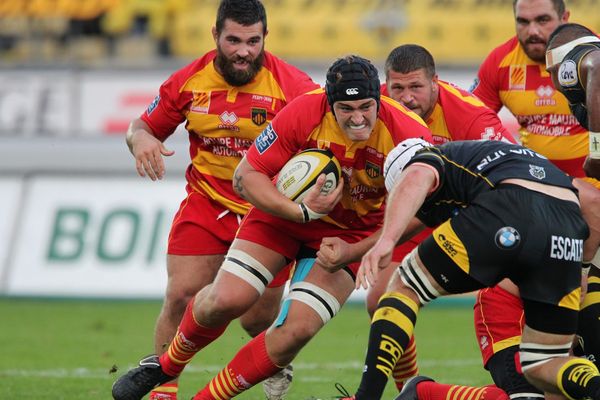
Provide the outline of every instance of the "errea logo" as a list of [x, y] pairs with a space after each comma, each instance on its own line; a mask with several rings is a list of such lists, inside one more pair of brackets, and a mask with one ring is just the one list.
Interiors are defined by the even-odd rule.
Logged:
[[359, 95], [358, 88], [349, 88], [347, 89], [346, 90], [346, 94], [351, 96], [352, 95]]
[[226, 125], [234, 125], [239, 119], [234, 112], [232, 112], [224, 111], [219, 117], [220, 120]]

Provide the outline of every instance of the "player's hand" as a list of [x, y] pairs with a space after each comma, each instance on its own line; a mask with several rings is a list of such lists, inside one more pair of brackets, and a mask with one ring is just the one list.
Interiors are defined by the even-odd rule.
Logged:
[[395, 245], [393, 241], [384, 238], [380, 238], [372, 248], [363, 256], [360, 267], [357, 274], [356, 287], [357, 289], [361, 287], [366, 289], [376, 283], [380, 269], [386, 268], [392, 262], [392, 256]]
[[322, 193], [323, 187], [326, 182], [326, 174], [321, 174], [314, 185], [309, 191], [303, 201], [304, 204], [316, 213], [326, 215], [331, 211], [340, 200], [342, 196], [343, 184], [343, 178], [340, 179], [335, 189], [326, 194]]
[[137, 130], [131, 139], [131, 151], [136, 161], [136, 167], [138, 174], [142, 177], [148, 176], [153, 181], [164, 178], [165, 168], [164, 161], [162, 156], [170, 156], [174, 154], [174, 151], [168, 150], [162, 142], [152, 135], [143, 130]]
[[319, 249], [316, 254], [316, 263], [329, 272], [335, 272], [350, 261], [347, 256], [350, 254], [349, 248], [351, 245], [345, 241], [337, 237], [326, 237], [323, 238]]

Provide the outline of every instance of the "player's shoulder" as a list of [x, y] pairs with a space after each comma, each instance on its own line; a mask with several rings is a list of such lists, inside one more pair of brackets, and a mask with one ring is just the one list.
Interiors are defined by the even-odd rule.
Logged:
[[305, 121], [310, 120], [321, 119], [329, 109], [325, 92], [323, 88], [318, 88], [316, 89], [301, 95], [292, 100], [291, 102], [278, 113], [278, 117], [281, 116], [280, 119], [287, 115], [292, 117], [284, 117]]
[[263, 67], [275, 74], [283, 72], [290, 74], [307, 75], [304, 71], [273, 54], [267, 51], [264, 51]]
[[382, 95], [380, 98], [380, 103], [379, 118], [385, 122], [392, 121], [396, 119], [405, 120], [412, 120], [421, 125], [426, 126], [425, 122], [414, 112], [410, 110], [400, 103], [386, 96]]
[[520, 45], [517, 37], [513, 36], [493, 49], [486, 58], [486, 61], [489, 63], [499, 64], [502, 60], [512, 53], [520, 50]]

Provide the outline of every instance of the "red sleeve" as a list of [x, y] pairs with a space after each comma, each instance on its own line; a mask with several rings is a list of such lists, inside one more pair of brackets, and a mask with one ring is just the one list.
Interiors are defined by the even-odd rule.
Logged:
[[213, 60], [215, 55], [215, 51], [211, 51], [188, 65], [173, 73], [161, 86], [159, 90], [159, 95], [155, 98], [153, 102], [141, 116], [141, 119], [148, 124], [157, 138], [163, 141], [172, 134], [175, 130], [186, 118], [184, 111], [189, 109], [189, 103], [192, 100], [189, 93], [181, 93], [180, 90], [190, 77]]
[[479, 98], [490, 108], [497, 113], [503, 106], [499, 94], [500, 86], [498, 78], [498, 73], [499, 63], [501, 58], [499, 52], [501, 48], [500, 47], [491, 52], [480, 67], [477, 78], [471, 90], [471, 92]]
[[256, 139], [246, 155], [247, 160], [253, 168], [271, 177], [276, 175], [290, 158], [299, 151], [305, 148], [309, 137], [314, 129], [320, 124], [327, 108], [325, 94], [306, 94], [296, 99], [281, 110], [267, 127]]
[[179, 124], [185, 120], [185, 115], [177, 108], [176, 103], [179, 96], [179, 85], [177, 73], [175, 73], [166, 81], [162, 84], [159, 90], [159, 94], [141, 116], [141, 119], [148, 124], [154, 134], [159, 140], [163, 141], [173, 133]]

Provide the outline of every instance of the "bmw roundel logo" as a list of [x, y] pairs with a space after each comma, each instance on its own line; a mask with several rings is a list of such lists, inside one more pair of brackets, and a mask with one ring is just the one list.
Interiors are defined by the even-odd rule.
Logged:
[[520, 241], [520, 235], [518, 231], [514, 228], [509, 226], [507, 226], [498, 230], [495, 235], [495, 242], [498, 247], [502, 249], [510, 249], [516, 246]]

